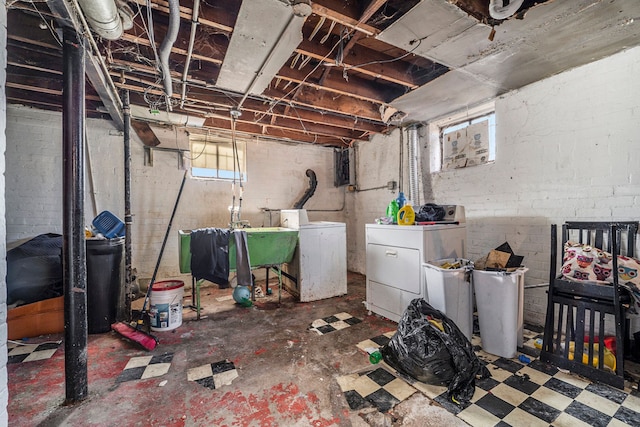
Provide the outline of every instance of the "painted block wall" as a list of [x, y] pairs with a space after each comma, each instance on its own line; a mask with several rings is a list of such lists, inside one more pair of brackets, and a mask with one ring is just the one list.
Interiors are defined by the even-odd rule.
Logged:
[[[8, 418], [7, 407], [8, 403], [7, 354], [7, 329], [6, 318], [7, 314], [6, 297], [6, 232], [5, 209], [5, 200], [0, 203], [0, 426], [8, 426]], [[6, 138], [5, 134], [6, 122], [6, 96], [4, 90], [0, 90], [0, 154], [0, 193], [4, 193], [5, 187], [5, 160]], [[5, 88], [7, 59], [6, 48], [6, 30], [7, 20], [5, 2], [2, 0], [0, 10], [0, 88]]]
[[[422, 138], [424, 185], [436, 203], [457, 203], [465, 206], [467, 223], [467, 256], [473, 260], [485, 255], [489, 250], [507, 241], [516, 253], [524, 256], [524, 263], [529, 269], [524, 279], [528, 286], [548, 283], [550, 240], [550, 225], [568, 220], [638, 220], [640, 215], [640, 177], [638, 165], [640, 161], [640, 136], [637, 125], [640, 114], [640, 85], [635, 84], [640, 68], [640, 48], [635, 48], [552, 77], [504, 95], [495, 101], [497, 146], [495, 164], [443, 172], [429, 173], [429, 159], [436, 146], [426, 138]], [[525, 320], [530, 323], [543, 325], [546, 306], [544, 287], [525, 290]], [[373, 179], [376, 169], [365, 164], [387, 149], [376, 140], [359, 145], [361, 180]], [[364, 272], [364, 246], [359, 246], [359, 254], [350, 257], [353, 270]], [[387, 194], [376, 193], [376, 200], [366, 202], [382, 206], [386, 200]], [[353, 226], [361, 230], [373, 215], [362, 216]], [[390, 155], [388, 161], [398, 165]]]
[[[61, 114], [9, 105], [7, 136], [7, 242], [14, 244], [42, 233], [62, 233], [62, 147]], [[292, 208], [309, 187], [309, 179], [305, 174], [307, 169], [315, 170], [318, 182], [316, 192], [305, 204], [310, 220], [344, 221], [345, 189], [333, 187], [333, 152], [331, 148], [293, 145], [279, 142], [249, 140], [247, 144], [247, 180], [244, 184], [242, 219], [247, 219], [253, 227], [278, 226], [280, 222], [279, 210]], [[150, 278], [157, 260], [184, 173], [177, 153], [153, 150], [153, 166], [145, 165], [143, 145], [132, 135], [131, 197], [133, 218], [132, 233], [132, 263], [140, 278]], [[87, 163], [85, 213], [87, 225], [100, 211], [107, 210], [124, 219], [124, 160], [122, 135], [109, 121], [89, 119], [87, 125], [89, 159]], [[229, 207], [232, 202], [231, 182], [187, 178], [159, 269], [158, 278], [178, 276], [178, 231], [202, 227], [227, 227], [229, 222]], [[188, 166], [188, 153], [183, 164]]]

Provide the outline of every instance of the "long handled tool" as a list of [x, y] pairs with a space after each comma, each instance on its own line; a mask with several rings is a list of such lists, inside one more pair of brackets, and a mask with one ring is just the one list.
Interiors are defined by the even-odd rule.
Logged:
[[163, 241], [153, 274], [149, 283], [139, 318], [135, 327], [123, 322], [117, 322], [112, 325], [112, 329], [124, 337], [139, 344], [146, 349], [150, 351], [156, 347], [158, 342], [157, 338], [147, 332], [140, 330], [144, 324], [144, 319], [147, 314], [147, 310], [150, 300], [153, 285], [155, 281], [162, 257], [171, 228], [172, 224], [179, 202], [187, 176], [187, 171], [185, 171], [177, 197]]

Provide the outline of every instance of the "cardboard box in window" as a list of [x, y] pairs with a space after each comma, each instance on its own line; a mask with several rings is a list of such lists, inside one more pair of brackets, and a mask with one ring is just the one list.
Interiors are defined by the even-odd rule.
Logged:
[[64, 331], [64, 296], [57, 297], [20, 306], [15, 308], [9, 309], [7, 315], [8, 339], [13, 340], [49, 334], [60, 333]]

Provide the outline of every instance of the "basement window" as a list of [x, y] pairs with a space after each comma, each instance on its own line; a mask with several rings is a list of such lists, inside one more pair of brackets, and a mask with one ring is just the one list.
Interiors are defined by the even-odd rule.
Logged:
[[246, 143], [241, 140], [236, 140], [236, 155], [234, 155], [234, 149], [232, 141], [221, 138], [214, 138], [207, 135], [190, 135], [190, 149], [191, 175], [195, 177], [222, 180], [233, 180], [233, 179], [246, 181]]
[[429, 169], [431, 173], [435, 173], [491, 163], [495, 162], [496, 152], [496, 128], [495, 103], [493, 101], [470, 108], [464, 111], [450, 114], [428, 123], [429, 141]]

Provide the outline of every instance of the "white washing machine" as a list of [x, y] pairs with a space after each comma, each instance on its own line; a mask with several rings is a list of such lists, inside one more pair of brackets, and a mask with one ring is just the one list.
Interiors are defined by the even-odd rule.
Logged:
[[282, 210], [281, 215], [281, 223], [283, 227], [293, 228], [299, 231], [298, 242], [294, 256], [291, 262], [283, 266], [283, 271], [293, 278], [283, 277], [283, 283], [286, 290], [298, 297], [301, 302], [309, 302], [347, 294], [346, 259], [346, 223], [321, 221], [309, 222], [305, 210]]

